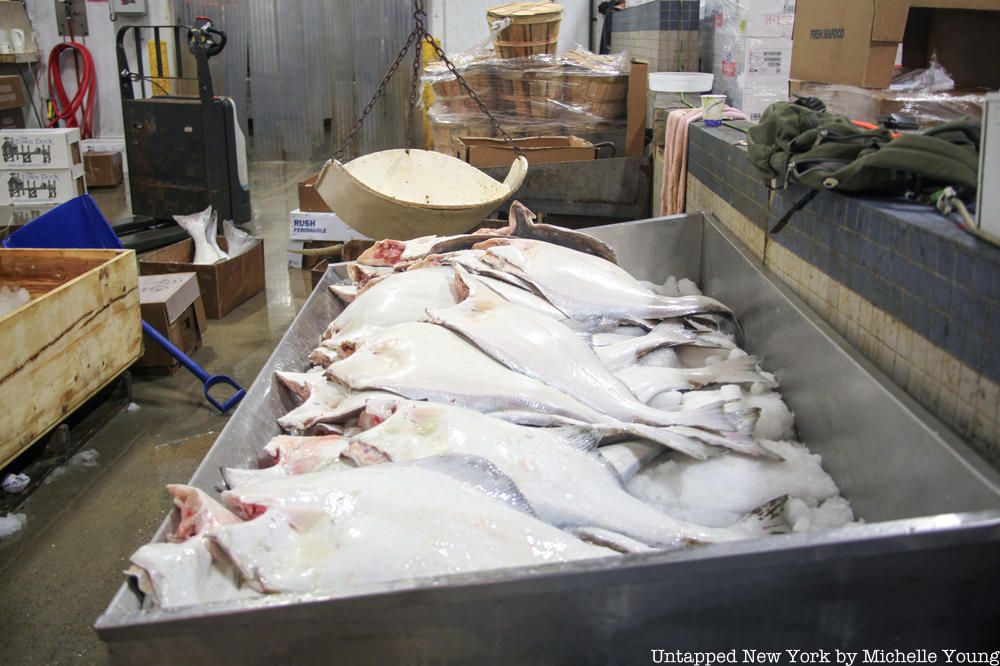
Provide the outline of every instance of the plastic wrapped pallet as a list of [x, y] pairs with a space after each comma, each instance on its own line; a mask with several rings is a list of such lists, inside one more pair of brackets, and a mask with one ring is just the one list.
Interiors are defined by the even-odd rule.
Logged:
[[[454, 59], [457, 69], [508, 133], [514, 137], [572, 135], [594, 141], [615, 141], [625, 128], [629, 62], [626, 54], [600, 56], [579, 48], [560, 56], [544, 54], [524, 58], [502, 59], [481, 51], [457, 55]], [[434, 100], [428, 111], [430, 130], [429, 145], [433, 150], [455, 155], [457, 137], [492, 137], [498, 134], [476, 103], [460, 86], [455, 76], [443, 64], [431, 62], [425, 69], [424, 80], [432, 89]]]
[[744, 111], [751, 120], [757, 120], [767, 106], [776, 101], [786, 101], [792, 49], [791, 33], [794, 20], [794, 0], [709, 0], [705, 5], [705, 18], [702, 23], [703, 58], [710, 58], [710, 65], [703, 63], [704, 68], [715, 75], [714, 92], [729, 96], [729, 104]]

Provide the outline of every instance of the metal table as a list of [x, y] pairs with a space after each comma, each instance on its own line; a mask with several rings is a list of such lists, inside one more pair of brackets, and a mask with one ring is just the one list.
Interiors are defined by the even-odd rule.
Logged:
[[[366, 664], [588, 664], [651, 663], [651, 649], [685, 650], [908, 647], [979, 648], [995, 645], [1000, 585], [1000, 477], [991, 467], [859, 355], [770, 274], [724, 229], [698, 214], [611, 225], [591, 231], [617, 248], [623, 264], [639, 278], [662, 282], [669, 275], [695, 279], [707, 293], [730, 305], [742, 320], [748, 350], [763, 357], [765, 367], [778, 374], [786, 402], [796, 414], [800, 437], [823, 461], [865, 524], [832, 532], [802, 533], [666, 553], [637, 554], [606, 561], [499, 570], [406, 583], [376, 585], [346, 594], [284, 595], [177, 610], [140, 612], [137, 593], [124, 584], [96, 626], [115, 663]], [[273, 420], [291, 406], [272, 378], [276, 369], [299, 369], [339, 306], [323, 287], [336, 279], [334, 266], [306, 303], [191, 481], [209, 492], [219, 481], [219, 466], [251, 465], [261, 447], [279, 430]], [[168, 519], [157, 536], [162, 539], [171, 525]]]

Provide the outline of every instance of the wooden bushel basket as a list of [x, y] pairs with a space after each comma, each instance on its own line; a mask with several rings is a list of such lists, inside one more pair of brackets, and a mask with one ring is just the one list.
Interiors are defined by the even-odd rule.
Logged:
[[495, 39], [496, 48], [502, 58], [511, 58], [524, 57], [537, 54], [556, 54], [563, 6], [553, 2], [513, 2], [491, 8], [487, 12], [488, 23], [507, 18], [511, 19], [511, 24], [500, 32]]

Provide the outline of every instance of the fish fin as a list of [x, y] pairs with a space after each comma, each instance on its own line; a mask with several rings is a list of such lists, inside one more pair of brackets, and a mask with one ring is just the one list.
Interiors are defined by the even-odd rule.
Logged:
[[360, 467], [364, 466], [385, 464], [393, 462], [392, 457], [377, 447], [358, 440], [354, 440], [347, 446], [342, 455], [350, 460]]
[[707, 371], [710, 376], [710, 383], [721, 384], [760, 383], [772, 388], [777, 387], [777, 382], [766, 377], [761, 373], [758, 367], [759, 360], [752, 355], [738, 358], [728, 359], [707, 367]]
[[752, 510], [742, 517], [734, 526], [739, 529], [754, 534], [777, 534], [789, 532], [790, 528], [787, 521], [784, 517], [784, 511], [789, 495], [782, 495], [766, 502]]
[[332, 294], [341, 301], [346, 304], [353, 302], [357, 295], [358, 289], [355, 285], [347, 285], [337, 284], [335, 285], [330, 285], [329, 289]]
[[563, 426], [550, 429], [549, 431], [561, 437], [570, 446], [579, 451], [586, 452], [590, 452], [596, 449], [602, 440], [602, 434], [589, 426]]
[[567, 529], [567, 531], [585, 542], [610, 549], [623, 554], [655, 551], [656, 549], [623, 534], [600, 527], [581, 526]]
[[730, 451], [760, 458], [776, 460], [780, 459], [771, 451], [765, 448], [748, 436], [735, 431], [722, 433], [714, 432], [695, 427], [677, 426], [672, 429], [677, 433], [704, 444], [716, 447], [720, 451]]
[[[598, 426], [602, 429], [606, 442], [633, 439], [652, 442], [685, 454], [697, 459], [704, 460], [721, 454], [726, 450], [695, 440], [684, 432], [682, 428], [674, 427], [656, 427], [639, 424], [602, 424]], [[696, 430], [691, 428], [686, 430]]]
[[735, 435], [752, 439], [755, 426], [762, 410], [758, 407], [744, 408], [738, 403], [728, 403], [724, 408], [724, 412], [727, 418], [733, 426]]
[[511, 231], [510, 235], [515, 237], [530, 238], [532, 233], [531, 229], [534, 225], [535, 214], [519, 201], [515, 200], [510, 204], [508, 215], [508, 220]]
[[458, 263], [454, 263], [452, 266], [455, 277], [454, 284], [454, 291], [458, 302], [462, 302], [468, 298], [476, 296], [481, 283], [473, 277], [471, 273]]
[[600, 455], [615, 472], [622, 482], [628, 482], [643, 466], [651, 461], [663, 452], [663, 447], [654, 443], [638, 441], [627, 441], [602, 447], [598, 450]]
[[511, 507], [536, 518], [534, 510], [513, 481], [488, 459], [477, 456], [448, 454], [425, 458], [406, 463], [418, 467], [450, 476]]
[[687, 426], [721, 432], [733, 432], [736, 428], [724, 411], [726, 401], [719, 400], [691, 409], [685, 409], [675, 412], [664, 412], [674, 418], [673, 425]]

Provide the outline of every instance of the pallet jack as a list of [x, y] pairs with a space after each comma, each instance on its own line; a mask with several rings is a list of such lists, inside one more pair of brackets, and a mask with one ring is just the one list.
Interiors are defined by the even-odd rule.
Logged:
[[[223, 52], [227, 36], [207, 18], [199, 16], [197, 25], [131, 25], [122, 27], [117, 33], [116, 46], [133, 216], [114, 223], [113, 227], [127, 248], [143, 251], [181, 240], [188, 236], [172, 219], [173, 215], [200, 211], [210, 205], [217, 211], [220, 220], [230, 219], [239, 224], [251, 220], [251, 210], [245, 144], [232, 98], [215, 96], [208, 60]], [[144, 63], [144, 30], [153, 32], [150, 44], [161, 45], [161, 35], [173, 39], [173, 68], [165, 67], [166, 54], [162, 48], [152, 48], [147, 75]], [[164, 84], [169, 81], [197, 81], [198, 96], [174, 95]], [[196, 77], [185, 76], [182, 43], [194, 57], [197, 66]]]

